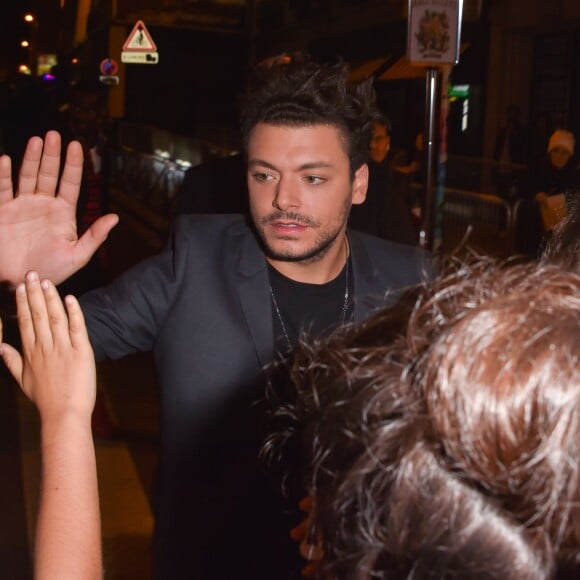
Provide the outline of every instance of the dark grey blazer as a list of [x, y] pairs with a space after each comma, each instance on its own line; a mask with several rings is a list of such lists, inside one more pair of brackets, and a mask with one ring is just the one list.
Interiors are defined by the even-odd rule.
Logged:
[[[118, 358], [137, 351], [153, 350], [160, 384], [161, 412], [161, 457], [154, 503], [156, 522], [156, 576], [160, 578], [285, 578], [284, 574], [271, 569], [278, 563], [284, 566], [284, 550], [297, 551], [293, 545], [278, 547], [275, 541], [277, 527], [286, 544], [290, 523], [280, 523], [278, 490], [266, 489], [256, 456], [265, 428], [263, 416], [251, 402], [264, 396], [263, 367], [272, 360], [274, 352], [273, 324], [265, 256], [256, 238], [241, 215], [190, 215], [178, 217], [164, 251], [131, 269], [107, 287], [84, 295], [81, 300], [96, 358]], [[353, 267], [356, 321], [362, 320], [402, 288], [420, 282], [428, 265], [424, 254], [414, 247], [398, 245], [352, 231], [349, 235]]]

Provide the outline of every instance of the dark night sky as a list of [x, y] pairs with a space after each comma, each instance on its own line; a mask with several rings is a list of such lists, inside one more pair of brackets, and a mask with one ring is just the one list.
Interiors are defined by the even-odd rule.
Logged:
[[39, 49], [55, 51], [56, 47], [54, 42], [58, 36], [58, 32], [55, 28], [60, 5], [59, 0], [2, 0], [0, 11], [0, 68], [7, 69], [12, 73], [16, 68], [18, 63], [25, 58], [24, 50], [20, 46], [20, 41], [30, 36], [30, 25], [24, 22], [23, 16], [28, 11], [38, 16], [39, 27], [37, 39], [40, 43]]

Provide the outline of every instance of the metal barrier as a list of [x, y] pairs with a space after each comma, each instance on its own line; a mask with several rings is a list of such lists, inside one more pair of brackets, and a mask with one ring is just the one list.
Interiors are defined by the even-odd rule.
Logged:
[[184, 178], [186, 170], [189, 166], [164, 157], [139, 151], [127, 146], [119, 146], [113, 151], [112, 176], [112, 185], [148, 208], [163, 215], [169, 215], [171, 202]]
[[180, 136], [157, 128], [121, 122], [116, 128], [111, 148], [112, 186], [134, 204], [139, 204], [146, 210], [168, 219], [171, 213], [172, 202], [185, 176], [186, 171], [191, 167], [216, 157], [231, 154], [231, 150], [204, 139]]
[[446, 164], [446, 186], [452, 189], [496, 195], [503, 199], [514, 201], [525, 193], [529, 178], [528, 166], [520, 164], [510, 164], [487, 159], [453, 155], [449, 155]]
[[445, 255], [460, 253], [469, 248], [479, 254], [506, 257], [514, 253], [514, 231], [513, 212], [509, 203], [496, 195], [484, 194], [446, 188], [441, 211], [442, 242], [440, 251]]

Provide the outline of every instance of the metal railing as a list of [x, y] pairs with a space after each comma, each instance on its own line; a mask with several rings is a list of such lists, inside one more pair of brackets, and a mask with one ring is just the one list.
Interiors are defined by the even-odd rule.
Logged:
[[179, 189], [189, 165], [158, 155], [136, 150], [128, 146], [122, 145], [113, 149], [112, 186], [150, 209], [163, 215], [169, 215], [172, 200]]
[[213, 158], [230, 154], [232, 151], [221, 145], [205, 139], [180, 136], [158, 128], [121, 122], [116, 128], [110, 149], [112, 198], [117, 207], [162, 237], [168, 228], [172, 212], [172, 204], [189, 168]]
[[521, 196], [527, 187], [529, 173], [527, 165], [504, 163], [488, 159], [449, 155], [446, 164], [446, 187], [467, 191], [495, 195], [503, 199], [514, 200]]
[[442, 231], [441, 242], [441, 252], [445, 255], [460, 253], [466, 250], [472, 250], [478, 254], [505, 257], [512, 255], [515, 251], [514, 242], [514, 213], [510, 204], [505, 200], [495, 195], [446, 188], [440, 214]]

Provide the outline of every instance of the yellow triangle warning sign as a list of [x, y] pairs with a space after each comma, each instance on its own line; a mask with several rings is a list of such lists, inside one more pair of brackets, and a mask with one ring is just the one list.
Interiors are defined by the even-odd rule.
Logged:
[[157, 48], [143, 21], [139, 20], [135, 25], [124, 44], [122, 50], [125, 52], [156, 52]]

